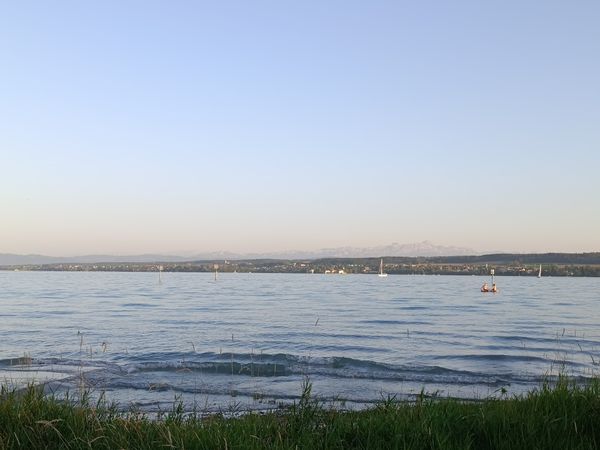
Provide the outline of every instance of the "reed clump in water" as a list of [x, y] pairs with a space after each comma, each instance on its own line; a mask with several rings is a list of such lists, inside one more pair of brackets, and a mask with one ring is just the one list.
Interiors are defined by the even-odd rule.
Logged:
[[339, 411], [326, 408], [311, 396], [311, 383], [305, 381], [299, 402], [284, 412], [264, 414], [249, 413], [240, 417], [228, 419], [218, 415], [207, 417], [188, 415], [177, 404], [162, 420], [152, 420], [137, 412], [121, 413], [113, 406], [101, 403], [91, 405], [86, 398], [75, 404], [45, 396], [39, 388], [31, 387], [22, 393], [2, 389], [0, 403], [0, 449], [25, 448], [103, 449], [124, 448], [248, 449], [257, 448], [322, 448], [345, 449], [351, 448], [472, 449], [558, 448], [563, 449], [600, 448], [600, 383], [597, 379], [581, 387], [561, 376], [553, 386], [547, 384], [525, 396], [469, 402], [420, 396], [415, 403], [398, 402], [392, 399], [384, 400], [372, 409], [361, 411]]

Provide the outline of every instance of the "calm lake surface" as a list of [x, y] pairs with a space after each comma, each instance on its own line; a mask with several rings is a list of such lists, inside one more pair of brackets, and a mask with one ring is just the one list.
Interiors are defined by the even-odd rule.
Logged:
[[171, 409], [174, 399], [205, 412], [269, 409], [297, 400], [304, 378], [308, 376], [318, 398], [344, 408], [363, 407], [384, 398], [412, 399], [422, 391], [433, 395], [473, 398], [517, 394], [539, 387], [544, 378], [562, 372], [584, 381], [600, 372], [600, 278], [577, 278], [498, 277], [499, 294], [479, 293], [484, 277], [460, 276], [414, 276], [259, 274], [225, 273], [215, 281], [212, 273], [163, 273], [160, 285], [157, 273], [0, 272], [0, 383], [16, 386], [35, 380], [54, 393], [75, 392], [82, 386], [119, 404], [125, 409], [133, 406], [151, 412]]

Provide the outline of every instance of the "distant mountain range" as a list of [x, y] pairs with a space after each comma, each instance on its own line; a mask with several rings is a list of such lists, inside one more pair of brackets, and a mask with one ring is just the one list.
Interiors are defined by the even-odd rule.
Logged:
[[131, 255], [122, 256], [120, 255], [87, 255], [63, 257], [57, 257], [34, 254], [25, 255], [9, 254], [0, 254], [0, 265], [29, 265], [52, 264], [83, 263], [114, 263], [137, 262], [143, 263], [162, 262], [180, 262], [193, 260], [194, 258], [155, 254]]
[[480, 253], [470, 248], [437, 245], [429, 241], [424, 241], [419, 243], [403, 244], [393, 243], [389, 245], [370, 247], [348, 247], [326, 248], [314, 251], [306, 252], [300, 251], [275, 253], [268, 256], [271, 257], [285, 259], [306, 259], [329, 258], [360, 258], [367, 257], [400, 256], [415, 257], [420, 256], [424, 257], [441, 256], [453, 256], [474, 255]]
[[56, 257], [33, 254], [26, 255], [8, 254], [0, 254], [0, 265], [30, 265], [72, 263], [112, 263], [135, 262], [141, 263], [164, 262], [176, 262], [225, 259], [229, 260], [244, 259], [306, 259], [329, 258], [349, 258], [405, 256], [410, 257], [420, 256], [424, 257], [476, 255], [481, 253], [469, 248], [437, 245], [429, 241], [424, 241], [419, 243], [405, 244], [393, 243], [389, 245], [363, 248], [359, 247], [349, 247], [327, 248], [314, 251], [294, 251], [240, 254], [228, 252], [211, 252], [201, 253], [190, 256], [185, 256], [154, 254], [130, 255], [123, 256], [111, 255], [88, 255], [65, 257]]

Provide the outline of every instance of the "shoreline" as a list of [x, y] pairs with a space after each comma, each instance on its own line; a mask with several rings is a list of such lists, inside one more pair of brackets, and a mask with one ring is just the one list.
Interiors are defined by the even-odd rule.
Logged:
[[347, 274], [357, 274], [374, 275], [384, 272], [391, 275], [489, 275], [493, 268], [496, 275], [544, 277], [600, 277], [600, 252], [589, 253], [566, 253], [520, 254], [508, 253], [462, 256], [443, 256], [409, 257], [398, 256], [354, 257], [282, 258], [221, 259], [161, 260], [159, 256], [151, 260], [140, 260], [133, 256], [131, 260], [113, 259], [109, 256], [104, 259], [87, 260], [77, 257], [38, 261], [32, 260], [0, 264], [0, 270], [9, 271], [41, 271], [156, 272], [194, 272], [227, 273], [297, 273], [342, 275]]
[[134, 410], [122, 414], [101, 400], [93, 404], [85, 394], [68, 402], [44, 396], [40, 389], [31, 387], [18, 394], [3, 387], [0, 396], [0, 447], [4, 449], [20, 448], [25, 445], [31, 448], [157, 448], [362, 448], [456, 448], [475, 449], [498, 448], [597, 448], [600, 441], [600, 382], [597, 378], [585, 386], [579, 386], [564, 376], [552, 384], [545, 383], [537, 389], [523, 396], [490, 398], [477, 402], [467, 402], [444, 398], [429, 398], [422, 395], [412, 403], [401, 402], [391, 398], [383, 399], [371, 408], [359, 411], [340, 411], [327, 408], [311, 395], [311, 382], [303, 383], [299, 400], [287, 409], [272, 412], [252, 413], [228, 417], [222, 414], [205, 416], [189, 415], [176, 403], [159, 418], [153, 419]]
[[[78, 264], [42, 266], [0, 266], [0, 272], [77, 272], [126, 273], [159, 273], [158, 264]], [[217, 275], [252, 274], [292, 274], [340, 276], [349, 275], [358, 275], [375, 276], [379, 273], [370, 269], [366, 272], [364, 269], [333, 265], [316, 269], [304, 268], [299, 270], [291, 266], [284, 268], [271, 266], [241, 267], [232, 264], [217, 271]], [[489, 269], [484, 266], [468, 267], [459, 266], [451, 267], [444, 265], [425, 265], [416, 267], [409, 266], [395, 267], [385, 267], [386, 275], [425, 275], [448, 276], [489, 276]], [[593, 278], [600, 277], [600, 265], [590, 265], [582, 266], [566, 265], [546, 269], [542, 278], [562, 277], [577, 278]], [[512, 266], [494, 265], [496, 277], [511, 276], [538, 278], [538, 266]], [[192, 263], [184, 265], [178, 264], [159, 264], [163, 267], [161, 273], [215, 273], [210, 264], [197, 265]]]

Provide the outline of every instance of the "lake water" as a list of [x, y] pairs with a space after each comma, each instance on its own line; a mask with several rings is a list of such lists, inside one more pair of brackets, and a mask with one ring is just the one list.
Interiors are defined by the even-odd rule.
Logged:
[[564, 372], [583, 382], [600, 371], [600, 278], [565, 278], [497, 277], [500, 293], [484, 294], [478, 290], [485, 278], [466, 276], [400, 276], [289, 274], [220, 274], [217, 281], [211, 273], [163, 273], [161, 284], [156, 273], [0, 272], [0, 383], [16, 386], [35, 380], [58, 394], [77, 392], [82, 386], [127, 408], [133, 406], [147, 412], [171, 409], [174, 400], [183, 402], [186, 408], [209, 412], [270, 409], [297, 400], [305, 376], [312, 382], [314, 395], [341, 408], [359, 408], [390, 396], [411, 400], [422, 391], [434, 395], [470, 398], [517, 394], [539, 387], [545, 377]]

